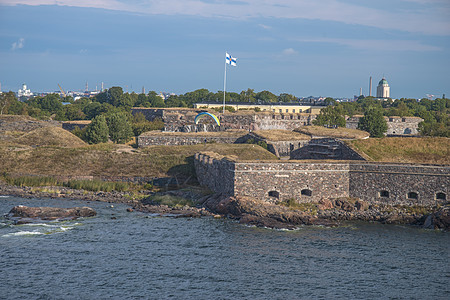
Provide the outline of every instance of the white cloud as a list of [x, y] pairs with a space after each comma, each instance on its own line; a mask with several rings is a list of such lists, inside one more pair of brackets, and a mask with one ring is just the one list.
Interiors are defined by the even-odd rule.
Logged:
[[267, 30], [272, 29], [272, 27], [264, 24], [258, 24], [258, 26], [262, 28]]
[[363, 40], [349, 39], [327, 38], [317, 38], [313, 39], [296, 39], [296, 41], [304, 42], [323, 43], [330, 43], [342, 45], [363, 50], [395, 51], [415, 51], [419, 52], [432, 51], [442, 51], [443, 49], [438, 47], [429, 45], [423, 44], [417, 41], [411, 40]]
[[[448, 16], [450, 5], [448, 0], [397, 0], [387, 3], [385, 9], [377, 9], [365, 6], [363, 2], [359, 4], [348, 3], [344, 0], [264, 0], [220, 1], [206, 2], [199, 0], [146, 0], [136, 1], [114, 0], [0, 0], [0, 4], [7, 5], [23, 4], [28, 5], [53, 5], [87, 7], [91, 7], [148, 14], [175, 15], [191, 15], [207, 17], [244, 18], [296, 18], [314, 20], [330, 21], [367, 26], [385, 29], [389, 29], [433, 35], [450, 35], [450, 20]], [[422, 5], [413, 10], [403, 9], [393, 9], [395, 5], [402, 2], [414, 2]]]
[[292, 48], [286, 48], [288, 49], [284, 49], [282, 52], [283, 55], [294, 55], [298, 54], [298, 52]]
[[11, 49], [13, 51], [17, 50], [15, 49], [20, 49], [24, 47], [25, 41], [25, 39], [24, 38], [20, 38], [18, 41], [13, 43]]

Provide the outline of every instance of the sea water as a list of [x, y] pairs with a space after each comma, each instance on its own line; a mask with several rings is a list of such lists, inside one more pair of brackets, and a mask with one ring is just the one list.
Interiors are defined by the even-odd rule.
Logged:
[[6, 214], [15, 205], [66, 207], [89, 206], [98, 211], [97, 217], [60, 222], [43, 222], [21, 225], [15, 225], [0, 216], [0, 299], [271, 299], [450, 299], [450, 272], [449, 261], [450, 233], [407, 226], [360, 223], [349, 223], [333, 228], [306, 226], [293, 231], [267, 229], [244, 226], [230, 220], [206, 217], [197, 219], [160, 217], [138, 212], [128, 213], [125, 205], [97, 202], [88, 203], [79, 201], [0, 197], [0, 215]]

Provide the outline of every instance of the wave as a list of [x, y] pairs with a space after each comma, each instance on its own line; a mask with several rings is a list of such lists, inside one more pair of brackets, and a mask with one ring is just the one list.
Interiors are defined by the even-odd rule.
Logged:
[[20, 236], [28, 236], [38, 235], [42, 235], [46, 234], [41, 232], [35, 231], [18, 231], [20, 232], [9, 233], [2, 236], [3, 237]]

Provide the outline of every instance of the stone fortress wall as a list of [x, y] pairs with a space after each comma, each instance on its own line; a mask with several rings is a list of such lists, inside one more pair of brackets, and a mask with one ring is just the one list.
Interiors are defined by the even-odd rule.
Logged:
[[231, 196], [248, 196], [272, 202], [294, 199], [299, 203], [310, 202], [316, 202], [324, 198], [353, 197], [373, 203], [386, 203], [392, 205], [417, 205], [430, 206], [447, 202], [450, 184], [450, 167], [444, 166], [397, 164], [387, 163], [306, 161], [236, 162], [220, 156], [206, 153], [195, 154], [195, 166], [200, 184], [206, 186], [215, 192]]
[[[384, 117], [387, 123], [388, 127], [386, 135], [390, 136], [395, 135], [418, 135], [418, 124], [424, 120], [418, 117], [402, 117], [394, 116], [392, 117]], [[346, 118], [346, 127], [348, 128], [357, 129], [358, 123], [362, 116], [355, 116]]]
[[[178, 108], [132, 108], [132, 114], [141, 113], [149, 120], [152, 121], [157, 118], [161, 118], [165, 125], [164, 131], [177, 132], [222, 131], [232, 129], [240, 129], [249, 131], [278, 129], [293, 130], [302, 126], [312, 125], [312, 121], [316, 119], [317, 115], [308, 113], [286, 113], [264, 112], [257, 112], [247, 111], [235, 113], [216, 114], [221, 122], [221, 127], [214, 124], [194, 124], [194, 118], [198, 113], [207, 111], [203, 109]], [[418, 124], [424, 120], [417, 117], [397, 117], [385, 117], [388, 126], [387, 135], [404, 135], [409, 136], [418, 134]], [[346, 127], [356, 129], [359, 121], [362, 116], [347, 117], [346, 123]]]
[[191, 136], [184, 134], [186, 135], [140, 135], [137, 140], [138, 147], [144, 147], [158, 145], [165, 145], [169, 146], [180, 145], [193, 145], [205, 143], [222, 143], [227, 144], [244, 143], [247, 141], [246, 134], [238, 137], [217, 136], [201, 135]]
[[196, 115], [201, 112], [207, 111], [203, 109], [192, 109], [174, 108], [170, 109], [154, 108], [132, 108], [132, 114], [141, 113], [145, 116], [147, 120], [152, 121], [157, 118], [161, 118], [165, 125], [164, 131], [175, 132], [221, 131], [233, 129], [237, 129], [250, 131], [259, 130], [279, 129], [292, 130], [301, 126], [311, 125], [317, 115], [304, 113], [282, 113], [262, 112], [260, 113], [248, 111], [236, 113], [215, 114], [220, 119], [221, 127], [214, 124], [194, 124], [194, 120]]

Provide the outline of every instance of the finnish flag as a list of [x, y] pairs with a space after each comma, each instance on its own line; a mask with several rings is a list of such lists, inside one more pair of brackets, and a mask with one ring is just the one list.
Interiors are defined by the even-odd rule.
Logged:
[[226, 63], [231, 65], [232, 66], [236, 66], [236, 61], [237, 59], [233, 57], [229, 54], [226, 51]]

